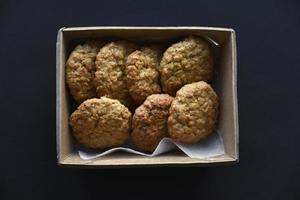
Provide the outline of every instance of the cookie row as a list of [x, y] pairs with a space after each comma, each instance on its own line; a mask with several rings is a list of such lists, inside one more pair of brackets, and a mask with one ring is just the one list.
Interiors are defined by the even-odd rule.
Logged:
[[210, 81], [213, 73], [213, 58], [211, 49], [208, 43], [199, 37], [189, 36], [183, 40], [170, 46], [164, 53], [162, 47], [155, 45], [140, 48], [135, 44], [125, 41], [119, 41], [107, 43], [90, 41], [82, 45], [78, 45], [71, 53], [66, 63], [66, 81], [69, 87], [70, 92], [76, 101], [80, 103], [87, 99], [104, 96], [116, 99], [131, 109], [135, 105], [140, 105], [149, 95], [163, 92], [173, 96], [175, 95], [177, 90], [186, 84], [198, 81]]
[[126, 143], [131, 135], [134, 145], [141, 150], [153, 152], [163, 137], [170, 137], [176, 141], [190, 144], [196, 143], [205, 138], [213, 132], [217, 118], [218, 112], [218, 97], [210, 85], [202, 81], [183, 86], [176, 94], [175, 98], [165, 94], [154, 94], [147, 97], [143, 104], [136, 109], [133, 118], [130, 111], [122, 104], [119, 101], [105, 97], [91, 99], [84, 101], [70, 117], [70, 122], [75, 138], [83, 145], [90, 148], [108, 148], [120, 146]]

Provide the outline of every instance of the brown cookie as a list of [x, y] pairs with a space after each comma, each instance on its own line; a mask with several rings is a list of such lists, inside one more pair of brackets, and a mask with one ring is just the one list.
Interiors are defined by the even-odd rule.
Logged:
[[81, 45], [77, 45], [70, 55], [66, 63], [66, 82], [69, 88], [71, 94], [75, 100], [79, 103], [83, 102], [84, 100], [96, 97], [96, 93], [95, 88], [93, 82], [95, 70], [95, 60], [97, 53], [101, 46], [105, 43], [101, 42], [90, 41]]
[[133, 131], [132, 132], [132, 139], [134, 143], [139, 149], [152, 152], [157, 146], [162, 138], [168, 136], [167, 121], [169, 114], [169, 108], [174, 98], [166, 94], [153, 94], [147, 98], [143, 104], [137, 108], [133, 117], [132, 124]]
[[131, 115], [130, 111], [123, 105], [117, 100], [110, 99], [110, 98], [103, 97], [99, 99], [94, 98], [84, 101], [70, 117], [70, 124], [73, 130], [73, 133], [75, 137], [80, 143], [86, 147], [91, 148], [109, 148], [119, 146], [124, 144], [128, 140], [130, 131]]
[[153, 47], [145, 47], [140, 50], [135, 51], [129, 55], [127, 59], [126, 66], [127, 85], [131, 96], [135, 102], [139, 105], [143, 103], [147, 97], [152, 94], [156, 94], [162, 92], [159, 83], [159, 77], [158, 68], [161, 56], [160, 50]]
[[168, 128], [170, 137], [177, 141], [185, 143], [196, 143], [209, 135], [213, 132], [217, 120], [218, 110], [218, 97], [217, 95], [210, 85], [203, 81], [185, 85], [176, 93], [176, 96], [170, 108], [170, 115], [168, 119]]
[[173, 96], [176, 94], [176, 91], [186, 84], [199, 81], [209, 81], [212, 79], [213, 71], [213, 56], [212, 51], [208, 43], [199, 37], [190, 36], [182, 41], [172, 45], [165, 51], [161, 61], [159, 70], [161, 75], [162, 90], [167, 93]]
[[131, 107], [133, 102], [130, 96], [129, 91], [127, 87], [125, 69], [126, 60], [128, 55], [137, 48], [134, 44], [124, 41], [113, 42], [109, 43], [100, 49], [99, 53], [97, 54], [96, 61], [96, 70], [95, 77], [94, 81], [98, 97], [106, 96], [110, 98], [119, 100], [120, 102], [128, 107]]

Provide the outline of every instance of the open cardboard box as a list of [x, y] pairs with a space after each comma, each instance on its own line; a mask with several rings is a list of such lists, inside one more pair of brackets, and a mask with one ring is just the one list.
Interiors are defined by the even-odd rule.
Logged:
[[[197, 27], [79, 27], [77, 28], [61, 28], [58, 32], [57, 40], [56, 81], [56, 90], [57, 120], [56, 124], [57, 138], [57, 152], [58, 164], [62, 166], [79, 167], [121, 167], [144, 166], [181, 166], [223, 164], [228, 163], [234, 163], [238, 161], [238, 147], [239, 143], [238, 134], [237, 82], [236, 78], [237, 74], [236, 67], [236, 40], [234, 30], [225, 28]], [[216, 68], [218, 75], [216, 82], [219, 89], [218, 94], [220, 98], [220, 108], [219, 119], [217, 126], [224, 143], [225, 153], [224, 155], [203, 159], [198, 159], [190, 158], [184, 154], [178, 151], [174, 151], [155, 157], [150, 158], [126, 153], [117, 153], [96, 159], [90, 160], [82, 160], [74, 148], [74, 142], [68, 122], [69, 117], [71, 113], [70, 99], [65, 82], [65, 63], [68, 56], [74, 45], [86, 39], [111, 38], [115, 38], [133, 40], [166, 40], [189, 35], [195, 35], [206, 36], [217, 42], [220, 46], [219, 59]]]

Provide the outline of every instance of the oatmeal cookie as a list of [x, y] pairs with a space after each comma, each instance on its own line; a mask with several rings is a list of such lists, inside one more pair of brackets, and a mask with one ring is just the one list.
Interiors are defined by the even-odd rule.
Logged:
[[101, 148], [99, 149], [115, 147], [122, 145], [128, 140], [130, 131], [131, 115], [130, 111], [123, 105], [119, 101], [104, 97], [102, 97], [99, 99], [95, 98], [84, 101], [70, 117], [70, 124], [73, 130], [73, 133], [75, 137], [80, 143], [86, 147], [91, 148]]
[[137, 108], [133, 117], [132, 124], [133, 131], [132, 132], [132, 139], [134, 143], [139, 149], [151, 152], [154, 151], [157, 146], [162, 138], [168, 136], [167, 121], [169, 114], [169, 108], [174, 98], [166, 94], [153, 94], [147, 98], [143, 104]]
[[170, 137], [177, 141], [185, 143], [196, 143], [209, 135], [213, 132], [217, 120], [218, 110], [218, 97], [210, 85], [203, 81], [185, 85], [176, 93], [176, 96], [170, 108], [170, 115], [168, 119], [168, 128]]
[[162, 92], [159, 83], [159, 77], [158, 68], [161, 56], [161, 54], [157, 48], [153, 47], [145, 47], [140, 50], [135, 51], [128, 56], [126, 64], [126, 69], [127, 85], [130, 94], [134, 101], [139, 105], [143, 103], [146, 98], [152, 94], [156, 94]]
[[124, 41], [113, 42], [109, 43], [100, 49], [99, 53], [97, 54], [96, 61], [96, 68], [95, 77], [94, 81], [98, 97], [107, 96], [107, 97], [119, 100], [120, 102], [128, 107], [132, 107], [132, 100], [130, 96], [126, 81], [125, 67], [127, 56], [137, 48], [134, 44]]
[[161, 75], [161, 82], [163, 91], [171, 95], [175, 95], [176, 91], [186, 84], [199, 81], [209, 81], [212, 79], [213, 71], [213, 56], [212, 51], [208, 43], [199, 37], [191, 36], [180, 42], [174, 44], [165, 51], [161, 61], [159, 70]]
[[71, 94], [76, 101], [80, 103], [90, 98], [96, 97], [96, 92], [93, 83], [94, 76], [95, 70], [95, 59], [98, 52], [100, 48], [104, 43], [102, 42], [90, 41], [81, 45], [77, 45], [70, 55], [66, 63], [66, 82], [69, 88]]

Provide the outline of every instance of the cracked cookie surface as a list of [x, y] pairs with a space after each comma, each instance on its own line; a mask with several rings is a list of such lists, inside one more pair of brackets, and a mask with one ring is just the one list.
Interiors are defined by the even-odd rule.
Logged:
[[120, 102], [128, 107], [131, 107], [133, 103], [127, 87], [125, 69], [125, 67], [127, 56], [137, 48], [137, 46], [133, 44], [126, 41], [118, 41], [109, 43], [102, 47], [97, 55], [96, 60], [96, 69], [94, 83], [96, 88], [97, 96], [99, 97], [106, 96], [110, 98], [119, 100]]
[[219, 102], [218, 104], [218, 97], [217, 95], [210, 85], [203, 81], [185, 85], [176, 93], [176, 96], [170, 107], [170, 115], [168, 119], [168, 128], [170, 137], [176, 141], [187, 143], [196, 143], [202, 139], [205, 138], [213, 132], [217, 119]]
[[140, 50], [135, 51], [128, 56], [126, 64], [126, 71], [127, 85], [131, 96], [135, 102], [139, 105], [143, 103], [146, 98], [152, 94], [156, 94], [162, 92], [159, 83], [159, 74], [158, 69], [161, 56], [161, 52], [159, 48], [154, 46], [150, 47], [145, 47]]
[[86, 147], [91, 148], [104, 149], [123, 145], [128, 140], [130, 132], [131, 114], [129, 110], [117, 100], [112, 99], [104, 97], [102, 97], [99, 99], [95, 98], [84, 101], [71, 116], [69, 122], [72, 129], [75, 137], [80, 143]]
[[169, 47], [164, 53], [161, 61], [159, 70], [161, 75], [161, 80], [162, 90], [167, 93], [173, 96], [175, 95], [177, 90], [181, 88], [183, 85], [199, 81], [209, 81], [212, 79], [213, 71], [213, 58], [212, 51], [208, 43], [201, 38], [193, 36], [189, 36], [182, 41], [174, 44]]
[[100, 48], [104, 43], [95, 41], [90, 41], [81, 45], [77, 45], [70, 55], [66, 63], [66, 82], [69, 88], [71, 94], [77, 103], [80, 103], [88, 99], [96, 97], [96, 93], [95, 88], [93, 83], [95, 70], [95, 62], [96, 56]]
[[167, 120], [169, 115], [169, 108], [174, 98], [166, 94], [154, 94], [149, 96], [141, 106], [137, 108], [134, 114], [132, 122], [132, 126], [133, 130], [131, 136], [132, 134], [132, 139], [136, 147], [142, 150], [146, 151], [153, 152], [159, 143], [162, 138], [168, 136]]

